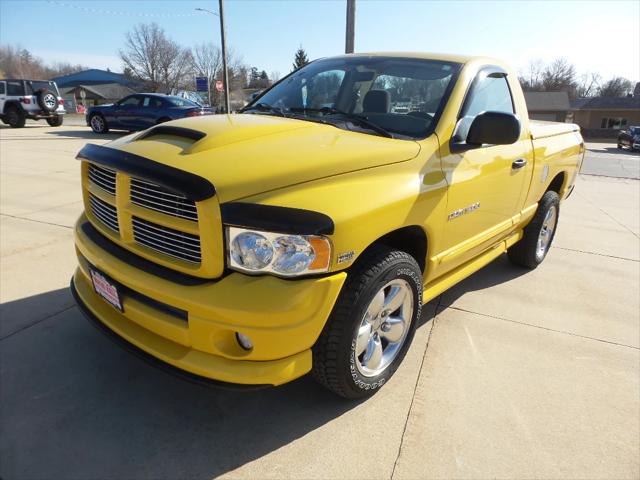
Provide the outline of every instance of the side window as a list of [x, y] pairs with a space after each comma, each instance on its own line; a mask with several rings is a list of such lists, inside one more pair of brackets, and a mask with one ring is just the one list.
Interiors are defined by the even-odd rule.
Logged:
[[5, 93], [5, 84], [4, 82], [0, 82], [0, 95], [4, 95]]
[[150, 107], [153, 108], [162, 108], [162, 103], [161, 99], [153, 97], [150, 101]]
[[124, 99], [118, 104], [121, 106], [138, 106], [140, 103], [141, 98], [137, 96], [132, 96]]
[[488, 76], [481, 73], [474, 83], [469, 97], [466, 101], [463, 113], [464, 117], [474, 117], [484, 111], [495, 111], [509, 113], [515, 113], [511, 95], [507, 80], [505, 76]]
[[23, 86], [21, 81], [8, 81], [7, 84], [7, 95], [14, 96], [19, 96], [24, 95]]
[[149, 107], [151, 102], [151, 98], [149, 97], [144, 97], [142, 104], [142, 107]]

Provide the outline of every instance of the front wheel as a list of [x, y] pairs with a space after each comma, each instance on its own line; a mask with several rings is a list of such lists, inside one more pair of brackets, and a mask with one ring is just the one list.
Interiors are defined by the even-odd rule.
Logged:
[[53, 116], [55, 117], [47, 118], [46, 120], [49, 125], [53, 127], [58, 127], [62, 125], [63, 123], [63, 117], [61, 116]]
[[109, 130], [108, 125], [106, 121], [102, 115], [98, 114], [94, 114], [90, 117], [89, 122], [93, 132], [100, 134], [107, 133]]
[[524, 229], [523, 238], [518, 242], [508, 249], [508, 257], [514, 263], [521, 266], [532, 269], [536, 268], [545, 258], [554, 238], [559, 216], [559, 197], [557, 193], [553, 191], [548, 191], [543, 196], [532, 220]]
[[326, 326], [313, 348], [313, 364], [312, 373], [316, 381], [340, 396], [351, 399], [367, 397], [373, 394], [389, 380], [402, 361], [412, 341], [421, 312], [422, 300], [422, 280], [420, 268], [413, 257], [406, 253], [382, 246], [378, 246], [364, 254], [350, 273]]

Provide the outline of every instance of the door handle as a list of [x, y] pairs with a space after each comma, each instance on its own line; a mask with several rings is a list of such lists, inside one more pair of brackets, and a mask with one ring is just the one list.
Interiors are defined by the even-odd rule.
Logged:
[[512, 169], [519, 169], [524, 167], [527, 163], [528, 162], [524, 159], [516, 159], [512, 164]]

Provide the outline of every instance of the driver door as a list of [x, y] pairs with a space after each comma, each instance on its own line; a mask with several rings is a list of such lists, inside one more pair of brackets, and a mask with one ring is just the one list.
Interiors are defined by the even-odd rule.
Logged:
[[444, 237], [445, 241], [444, 250], [438, 257], [443, 271], [447, 271], [473, 258], [509, 234], [514, 228], [514, 219], [522, 208], [526, 194], [526, 181], [530, 178], [533, 165], [532, 147], [525, 131], [521, 131], [520, 137], [515, 143], [508, 145], [493, 145], [469, 146], [465, 142], [469, 127], [476, 115], [485, 111], [516, 112], [506, 71], [492, 67], [480, 71], [473, 82], [465, 100], [453, 135], [442, 148], [443, 156], [443, 168], [448, 184], [447, 218], [445, 222]]
[[143, 96], [133, 95], [122, 100], [117, 104], [114, 116], [116, 122], [120, 128], [133, 130], [137, 128], [136, 125], [137, 116], [139, 115], [139, 109]]

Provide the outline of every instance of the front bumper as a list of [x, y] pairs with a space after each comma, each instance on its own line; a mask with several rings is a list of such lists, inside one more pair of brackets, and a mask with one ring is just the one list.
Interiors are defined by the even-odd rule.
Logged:
[[[92, 240], [81, 227], [88, 221], [83, 214], [76, 225], [75, 236], [79, 265], [72, 281], [72, 290], [83, 310], [121, 338], [150, 355], [172, 366], [195, 375], [222, 382], [246, 385], [280, 385], [306, 374], [311, 368], [312, 360], [311, 349], [323, 328], [346, 278], [345, 272], [319, 278], [290, 280], [267, 276], [254, 277], [233, 273], [214, 281], [203, 280], [190, 284], [162, 277], [124, 260], [112, 251], [108, 251]], [[103, 272], [116, 282], [121, 290], [124, 313], [117, 311], [95, 293], [90, 279], [89, 264]], [[236, 331], [246, 335], [253, 341], [254, 349], [246, 352], [237, 344]]]

